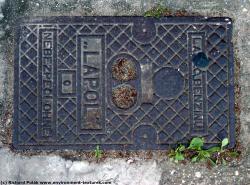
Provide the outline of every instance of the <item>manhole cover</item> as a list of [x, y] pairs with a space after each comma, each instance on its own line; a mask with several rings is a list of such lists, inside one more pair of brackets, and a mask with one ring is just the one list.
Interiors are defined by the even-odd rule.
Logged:
[[235, 143], [234, 128], [234, 86], [233, 55], [231, 39], [232, 35], [232, 27], [231, 20], [227, 18], [167, 17], [158, 19], [138, 17], [37, 17], [32, 19], [22, 19], [16, 29], [15, 65], [14, 130], [13, 142], [16, 149], [72, 149], [91, 150], [98, 145], [103, 149], [127, 150], [150, 149], [166, 149], [173, 144], [186, 143], [192, 138], [197, 136], [204, 137], [208, 144], [216, 144], [226, 137], [230, 138], [231, 146]]

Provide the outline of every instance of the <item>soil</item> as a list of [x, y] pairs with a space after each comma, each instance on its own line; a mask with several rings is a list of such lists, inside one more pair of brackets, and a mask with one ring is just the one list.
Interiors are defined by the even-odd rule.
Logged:
[[135, 64], [131, 61], [124, 58], [120, 58], [122, 59], [118, 59], [117, 62], [114, 63], [112, 67], [112, 74], [114, 79], [121, 81], [127, 81], [132, 80], [136, 78], [136, 69]]
[[137, 98], [137, 92], [135, 88], [129, 85], [120, 85], [112, 90], [112, 99], [114, 104], [118, 107], [122, 109], [128, 109], [132, 107], [135, 103]]

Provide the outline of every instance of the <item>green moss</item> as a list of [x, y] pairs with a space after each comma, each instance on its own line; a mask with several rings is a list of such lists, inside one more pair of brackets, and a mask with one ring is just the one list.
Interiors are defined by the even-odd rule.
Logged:
[[146, 17], [154, 17], [159, 18], [166, 15], [171, 15], [172, 13], [172, 12], [169, 8], [161, 6], [158, 6], [150, 10], [145, 12], [144, 15]]
[[196, 12], [188, 12], [184, 9], [176, 9], [178, 10], [169, 9], [168, 7], [164, 7], [159, 5], [160, 6], [157, 6], [146, 12], [144, 14], [145, 17], [154, 17], [159, 18], [163, 16], [180, 16], [178, 17], [185, 16], [200, 16], [200, 14]]

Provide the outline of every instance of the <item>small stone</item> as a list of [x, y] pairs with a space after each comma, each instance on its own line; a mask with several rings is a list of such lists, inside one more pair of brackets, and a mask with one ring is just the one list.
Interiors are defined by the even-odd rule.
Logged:
[[242, 9], [243, 12], [247, 12], [248, 10], [245, 8]]
[[9, 117], [6, 122], [7, 126], [8, 125], [11, 123], [11, 119]]
[[176, 173], [175, 169], [174, 171], [173, 169], [170, 174], [173, 175]]
[[127, 162], [129, 164], [134, 163], [134, 160], [132, 159], [128, 159]]
[[239, 171], [235, 171], [235, 176], [238, 176], [239, 175]]
[[182, 179], [182, 183], [185, 183], [187, 181], [183, 180]]
[[200, 178], [201, 178], [201, 173], [199, 172], [195, 172], [195, 177]]
[[73, 162], [69, 160], [65, 162], [65, 166], [68, 170], [73, 164]]

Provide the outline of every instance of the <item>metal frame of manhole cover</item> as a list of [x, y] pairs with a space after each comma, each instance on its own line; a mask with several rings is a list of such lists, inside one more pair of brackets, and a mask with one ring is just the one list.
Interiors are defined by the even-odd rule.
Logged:
[[23, 18], [19, 20], [16, 27], [15, 44], [14, 121], [13, 145], [15, 149], [30, 149], [53, 150], [58, 149], [93, 150], [97, 145], [106, 150], [162, 150], [178, 143], [187, 143], [193, 137], [204, 137], [207, 145], [217, 144], [225, 137], [229, 137], [231, 148], [235, 143], [234, 78], [233, 47], [231, 42], [232, 36], [232, 22], [230, 18], [176, 17], [148, 18], [144, 17], [103, 17], [45, 17]]

